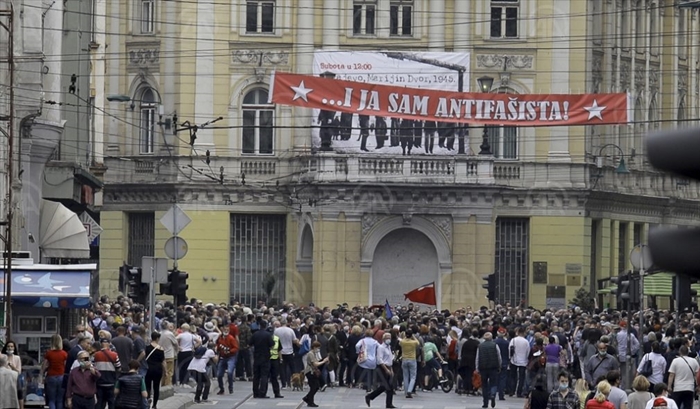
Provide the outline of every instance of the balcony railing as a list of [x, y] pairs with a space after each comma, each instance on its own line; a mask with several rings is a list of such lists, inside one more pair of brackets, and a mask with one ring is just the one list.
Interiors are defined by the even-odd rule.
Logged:
[[589, 189], [643, 196], [695, 199], [700, 198], [699, 185], [678, 177], [657, 172], [632, 170], [630, 174], [616, 174], [614, 167], [608, 166], [600, 169], [591, 164], [534, 162], [519, 162], [476, 156], [368, 156], [326, 153], [301, 157], [280, 158], [276, 157], [214, 157], [209, 165], [190, 156], [172, 157], [139, 156], [135, 157], [104, 158], [108, 169], [105, 175], [105, 184], [216, 183], [223, 167], [224, 185], [246, 181], [281, 183], [377, 183], [427, 185], [465, 185], [500, 186], [518, 189]]

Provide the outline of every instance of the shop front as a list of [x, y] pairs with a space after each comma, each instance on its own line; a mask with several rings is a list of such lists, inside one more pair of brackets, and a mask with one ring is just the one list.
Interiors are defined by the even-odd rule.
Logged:
[[[43, 390], [43, 378], [41, 372], [41, 366], [45, 352], [49, 349], [52, 335], [59, 333], [64, 338], [71, 336], [76, 325], [81, 322], [84, 310], [91, 305], [90, 287], [97, 264], [59, 265], [34, 264], [13, 266], [11, 294], [12, 306], [12, 339], [17, 345], [22, 361], [22, 370], [25, 376], [27, 389], [25, 395], [26, 405], [44, 405]], [[0, 276], [0, 294], [5, 294], [4, 272]]]

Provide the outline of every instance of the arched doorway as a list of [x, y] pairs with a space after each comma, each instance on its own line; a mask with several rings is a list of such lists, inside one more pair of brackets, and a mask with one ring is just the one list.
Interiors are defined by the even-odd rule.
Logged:
[[434, 281], [439, 283], [439, 267], [438, 254], [434, 244], [427, 235], [415, 229], [409, 228], [399, 228], [388, 233], [380, 240], [375, 250], [372, 264], [370, 288], [372, 304], [383, 304], [387, 299], [391, 304], [405, 303], [403, 294], [423, 285]]

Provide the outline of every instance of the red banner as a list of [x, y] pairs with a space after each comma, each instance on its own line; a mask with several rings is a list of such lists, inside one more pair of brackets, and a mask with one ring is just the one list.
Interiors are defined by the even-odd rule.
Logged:
[[555, 126], [617, 124], [629, 123], [628, 95], [623, 93], [607, 94], [532, 94], [464, 93], [373, 84], [339, 80], [305, 75], [276, 72], [272, 75], [271, 103], [364, 115], [441, 122], [454, 122], [485, 125], [532, 126]]

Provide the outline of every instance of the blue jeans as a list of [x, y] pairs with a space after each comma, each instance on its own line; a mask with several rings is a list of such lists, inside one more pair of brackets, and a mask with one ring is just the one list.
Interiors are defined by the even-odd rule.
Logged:
[[228, 388], [230, 393], [232, 393], [236, 366], [237, 362], [237, 355], [233, 355], [233, 356], [225, 358], [220, 359], [217, 365], [217, 376], [218, 384], [220, 391], [224, 391], [224, 387], [223, 380], [224, 374], [228, 369]]
[[500, 372], [497, 376], [497, 383], [491, 385], [491, 396], [497, 396], [501, 399], [503, 399], [505, 394], [506, 385], [508, 377], [507, 367], [502, 367]]
[[414, 389], [417, 375], [417, 361], [413, 360], [408, 360], [404, 359], [402, 362], [403, 382], [405, 394], [411, 393]]
[[45, 390], [44, 392], [49, 409], [64, 409], [64, 391], [62, 386], [63, 380], [63, 375], [58, 376], [50, 376], [46, 378], [45, 385]]

